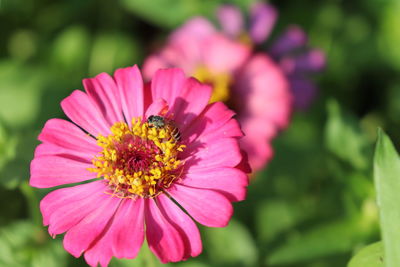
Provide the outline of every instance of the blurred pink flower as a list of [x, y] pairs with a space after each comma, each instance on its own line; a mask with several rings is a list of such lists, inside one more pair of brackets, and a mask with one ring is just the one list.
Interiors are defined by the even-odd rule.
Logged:
[[39, 136], [40, 144], [31, 163], [30, 186], [45, 188], [88, 181], [90, 182], [55, 190], [44, 197], [40, 204], [44, 225], [49, 225], [48, 232], [53, 236], [66, 232], [63, 243], [66, 250], [77, 258], [83, 253], [89, 266], [107, 266], [113, 256], [120, 258], [135, 258], [145, 237], [152, 252], [163, 262], [175, 262], [199, 255], [203, 249], [198, 229], [192, 218], [201, 224], [212, 227], [223, 227], [227, 225], [233, 213], [231, 202], [240, 201], [245, 198], [248, 176], [239, 166], [246, 166], [239, 148], [238, 140], [242, 133], [236, 120], [231, 118], [235, 114], [220, 102], [209, 104], [211, 88], [185, 76], [180, 69], [157, 70], [150, 83], [144, 85], [137, 66], [117, 70], [113, 78], [105, 73], [83, 81], [87, 93], [77, 90], [62, 101], [61, 106], [73, 123], [60, 119], [52, 119], [47, 122]]
[[[318, 49], [308, 47], [306, 34], [300, 27], [292, 25], [271, 44], [270, 48], [266, 51], [283, 70], [289, 81], [291, 90], [294, 96], [294, 107], [298, 109], [305, 109], [309, 107], [317, 93], [317, 89], [310, 76], [323, 70], [326, 62], [324, 53]], [[269, 36], [274, 26], [278, 16], [277, 10], [271, 5], [261, 2], [257, 2], [251, 7], [249, 20], [248, 24], [244, 22], [244, 17], [239, 8], [232, 5], [225, 5], [220, 8], [217, 13], [217, 17], [223, 32], [231, 38], [235, 39], [248, 38], [250, 43], [259, 44], [265, 41]], [[244, 25], [249, 25], [247, 30]]]
[[[157, 69], [174, 66], [183, 68], [187, 74], [192, 75], [201, 81], [213, 85], [212, 101], [225, 101], [235, 112], [246, 136], [240, 140], [242, 147], [247, 152], [251, 168], [256, 171], [265, 166], [266, 162], [272, 157], [271, 140], [275, 137], [279, 130], [287, 126], [290, 118], [291, 108], [291, 96], [285, 75], [279, 66], [265, 53], [255, 53], [250, 45], [228, 37], [217, 31], [211, 23], [204, 18], [198, 17], [192, 19], [180, 28], [173, 32], [164, 48], [158, 53], [146, 58], [144, 65], [144, 75], [147, 79], [151, 78]], [[233, 22], [231, 31], [240, 27]]]

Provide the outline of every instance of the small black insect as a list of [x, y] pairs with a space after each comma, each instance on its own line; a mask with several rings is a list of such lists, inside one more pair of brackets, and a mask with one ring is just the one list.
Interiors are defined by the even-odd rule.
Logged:
[[168, 130], [170, 133], [172, 139], [176, 142], [180, 141], [181, 140], [181, 136], [180, 132], [178, 128], [172, 120], [169, 120], [162, 116], [156, 115], [152, 115], [148, 117], [147, 122], [149, 123], [149, 127], [152, 128], [154, 127], [158, 129], [164, 128]]
[[165, 127], [166, 123], [166, 121], [164, 117], [157, 115], [150, 115], [147, 120], [148, 123], [150, 128], [154, 127], [159, 129]]

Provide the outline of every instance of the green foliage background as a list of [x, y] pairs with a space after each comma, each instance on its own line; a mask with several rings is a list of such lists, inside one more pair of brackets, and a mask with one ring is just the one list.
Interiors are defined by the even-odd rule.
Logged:
[[[290, 24], [299, 24], [309, 33], [311, 44], [326, 50], [328, 65], [326, 71], [319, 79], [320, 94], [310, 110], [294, 114], [291, 125], [274, 143], [275, 157], [265, 170], [257, 174], [249, 188], [247, 201], [236, 204], [234, 219], [228, 227], [223, 229], [208, 229], [201, 227], [205, 250], [200, 257], [169, 266], [199, 267], [208, 266], [290, 266], [330, 267], [345, 266], [355, 252], [366, 245], [380, 240], [380, 234], [372, 168], [373, 150], [378, 126], [382, 127], [392, 138], [396, 147], [400, 141], [400, 0], [304, 0], [300, 1], [271, 1], [279, 9], [280, 17], [272, 38]], [[68, 0], [0, 0], [0, 250], [0, 266], [86, 266], [82, 259], [75, 259], [63, 250], [60, 236], [53, 240], [42, 225], [38, 205], [40, 200], [48, 191], [28, 187], [29, 165], [37, 142], [36, 138], [46, 120], [55, 117], [65, 118], [58, 103], [76, 88], [82, 88], [81, 80], [103, 71], [111, 73], [117, 68], [141, 63], [145, 56], [161, 44], [170, 31], [191, 16], [201, 14], [213, 19], [215, 8], [224, 1], [182, 0]], [[159, 266], [158, 262], [144, 246], [137, 260], [113, 260], [111, 266]], [[231, 1], [245, 10], [253, 0]], [[382, 247], [378, 244], [367, 250], [375, 252]]]

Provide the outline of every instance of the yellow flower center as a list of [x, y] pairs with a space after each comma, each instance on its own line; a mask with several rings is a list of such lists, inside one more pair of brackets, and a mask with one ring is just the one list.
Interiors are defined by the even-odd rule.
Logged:
[[93, 172], [97, 172], [98, 178], [103, 177], [107, 181], [112, 194], [120, 198], [154, 197], [163, 192], [163, 189], [168, 188], [174, 180], [178, 179], [182, 172], [183, 164], [178, 158], [179, 152], [183, 151], [185, 145], [180, 144], [174, 137], [174, 130], [176, 133], [176, 128], [166, 126], [164, 127], [155, 127], [140, 118], [132, 119], [132, 125], [130, 128], [125, 122], [117, 122], [111, 128], [111, 134], [104, 136], [101, 135], [97, 137], [97, 144], [104, 149], [99, 155], [94, 157], [93, 162], [94, 168], [88, 169]]
[[229, 87], [231, 83], [231, 76], [227, 73], [217, 73], [211, 72], [208, 68], [204, 67], [200, 67], [196, 69], [193, 75], [196, 78], [201, 82], [209, 84], [213, 87], [213, 91], [210, 102], [223, 101], [227, 101], [230, 95], [229, 92]]

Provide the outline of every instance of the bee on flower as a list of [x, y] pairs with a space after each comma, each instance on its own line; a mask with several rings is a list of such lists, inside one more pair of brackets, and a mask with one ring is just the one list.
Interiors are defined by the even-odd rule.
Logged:
[[156, 115], [150, 115], [148, 119], [147, 120], [149, 124], [149, 127], [164, 128], [166, 128], [168, 133], [170, 133], [170, 137], [176, 142], [179, 142], [181, 137], [180, 131], [173, 121], [162, 116]]
[[145, 238], [150, 249], [163, 263], [180, 261], [199, 255], [203, 249], [200, 234], [195, 222], [211, 227], [222, 227], [227, 225], [233, 213], [232, 203], [245, 199], [248, 178], [244, 168], [246, 162], [239, 147], [239, 140], [243, 134], [236, 120], [231, 117], [235, 114], [221, 102], [209, 103], [212, 89], [193, 78], [187, 78], [181, 69], [165, 69], [157, 71], [150, 82], [145, 87], [139, 69], [135, 66], [116, 70], [113, 78], [105, 73], [83, 81], [85, 92], [77, 90], [61, 102], [62, 109], [71, 121], [60, 119], [49, 119], [38, 138], [42, 142], [36, 149], [31, 165], [30, 185], [39, 188], [64, 187], [53, 191], [41, 200], [40, 207], [44, 224], [52, 237], [65, 233], [63, 243], [66, 250], [75, 257], [83, 256], [90, 266], [107, 266], [113, 256], [119, 258], [136, 258]]

